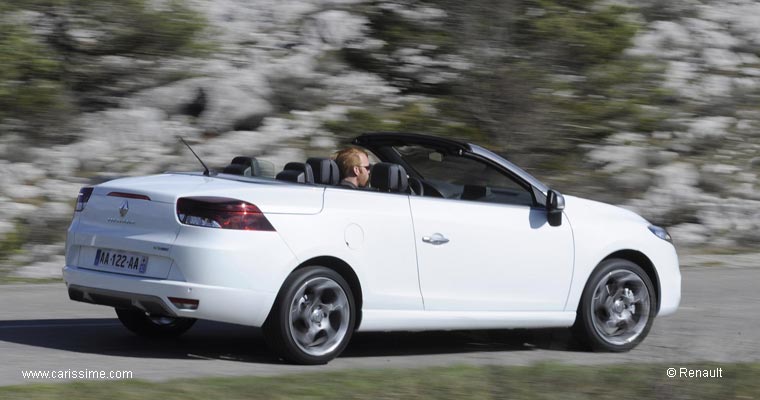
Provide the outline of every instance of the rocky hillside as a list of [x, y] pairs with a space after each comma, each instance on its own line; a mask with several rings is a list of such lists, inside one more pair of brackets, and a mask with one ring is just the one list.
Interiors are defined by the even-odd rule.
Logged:
[[662, 86], [672, 98], [667, 117], [659, 129], [646, 134], [623, 132], [615, 133], [587, 154], [587, 158], [612, 174], [619, 184], [636, 189], [636, 199], [624, 203], [652, 219], [669, 225], [672, 234], [681, 245], [723, 250], [738, 247], [756, 248], [760, 241], [760, 193], [758, 183], [760, 168], [760, 9], [760, 3], [751, 1], [711, 2], [688, 1], [671, 3], [658, 11], [669, 19], [652, 20], [636, 37], [628, 53], [651, 58], [665, 65]]
[[[197, 162], [175, 138], [184, 136], [211, 166], [223, 166], [236, 154], [264, 156], [277, 166], [312, 155], [329, 155], [346, 137], [368, 129], [401, 129], [467, 138], [501, 150], [565, 193], [589, 196], [635, 209], [651, 220], [668, 226], [679, 246], [725, 251], [748, 249], [760, 243], [760, 190], [756, 182], [760, 158], [760, 4], [747, 0], [724, 2], [681, 0], [667, 3], [642, 1], [634, 8], [586, 0], [573, 9], [553, 1], [486, 2], [474, 7], [451, 1], [253, 0], [132, 1], [129, 25], [94, 6], [83, 10], [79, 2], [13, 1], [1, 8], [0, 25], [19, 33], [13, 41], [0, 39], [0, 58], [13, 60], [20, 43], [27, 47], [16, 73], [0, 75], [0, 215], [0, 276], [53, 277], [61, 273], [64, 235], [80, 186], [118, 176], [198, 169]], [[121, 2], [102, 0], [98, 4], [111, 7]]]

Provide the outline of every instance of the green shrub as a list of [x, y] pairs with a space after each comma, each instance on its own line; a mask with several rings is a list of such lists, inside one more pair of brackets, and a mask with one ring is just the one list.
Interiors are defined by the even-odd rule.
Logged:
[[58, 111], [65, 107], [62, 95], [63, 88], [60, 81], [61, 65], [52, 52], [38, 41], [25, 27], [8, 23], [0, 22], [0, 66], [0, 119], [11, 116], [18, 118], [31, 118], [41, 112]]
[[[0, 120], [10, 118], [27, 121], [35, 133], [40, 126], [54, 130], [65, 120], [63, 111], [90, 110], [105, 106], [103, 99], [113, 99], [129, 92], [142, 82], [156, 81], [162, 79], [152, 75], [152, 67], [163, 58], [206, 55], [211, 46], [200, 38], [206, 27], [205, 19], [180, 0], [169, 0], [157, 6], [147, 0], [5, 0], [0, 7]], [[106, 56], [122, 57], [127, 68], [108, 67], [103, 61]], [[33, 32], [23, 19], [30, 19], [43, 28]], [[130, 63], [131, 60], [149, 61], [141, 63]]]
[[[28, 230], [21, 221], [15, 221], [14, 231], [6, 232], [0, 241], [0, 264], [10, 257], [21, 252], [22, 246], [28, 242], [29, 237]], [[0, 275], [2, 275], [2, 271], [0, 271]]]
[[[628, 16], [637, 10], [594, 0], [485, 0], [477, 2], [463, 2], [455, 0], [429, 0], [412, 3], [421, 6], [429, 5], [443, 9], [446, 16], [434, 23], [425, 24], [406, 20], [398, 14], [384, 10], [368, 12], [373, 36], [388, 43], [379, 53], [346, 58], [354, 67], [380, 73], [410, 93], [420, 92], [437, 100], [433, 103], [439, 110], [437, 124], [421, 123], [422, 132], [435, 133], [448, 123], [473, 129], [487, 145], [507, 150], [524, 161], [527, 167], [562, 169], [563, 160], [578, 160], [579, 144], [596, 143], [619, 129], [646, 132], [656, 131], [667, 114], [666, 107], [654, 108], [645, 105], [662, 106], [668, 102], [668, 95], [659, 88], [663, 68], [650, 66], [650, 61], [623, 55], [638, 29], [635, 19]], [[417, 48], [422, 44], [436, 44], [435, 51], [456, 54], [467, 59], [471, 66], [454, 83], [446, 82], [443, 88], [426, 88], [422, 90], [382, 61], [399, 48]], [[535, 156], [540, 153], [551, 154], [550, 158]]]
[[637, 30], [637, 26], [623, 18], [631, 9], [619, 6], [607, 6], [597, 7], [594, 1], [572, 1], [540, 0], [536, 2], [525, 2], [524, 7], [537, 7], [543, 11], [531, 13], [526, 12], [518, 18], [516, 25], [516, 35], [520, 45], [538, 52], [547, 47], [553, 49], [549, 54], [549, 61], [559, 65], [567, 65], [575, 67], [585, 67], [613, 60], [619, 56], [621, 52], [631, 44], [631, 39]]
[[431, 111], [429, 106], [425, 106], [418, 104], [412, 104], [391, 110], [353, 110], [349, 112], [344, 120], [327, 121], [324, 125], [325, 129], [329, 130], [343, 139], [347, 140], [364, 133], [370, 132], [389, 131], [431, 134], [468, 140], [478, 140], [482, 142], [486, 137], [476, 128], [460, 123], [453, 122]]

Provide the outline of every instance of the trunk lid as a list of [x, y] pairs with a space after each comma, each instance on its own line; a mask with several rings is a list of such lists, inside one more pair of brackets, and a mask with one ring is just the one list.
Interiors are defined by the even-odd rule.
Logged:
[[262, 179], [240, 180], [189, 174], [163, 174], [152, 176], [118, 179], [95, 186], [92, 194], [84, 209], [80, 212], [69, 250], [74, 252], [77, 266], [100, 271], [163, 279], [168, 277], [172, 264], [170, 251], [182, 226], [177, 218], [176, 202], [179, 197], [202, 196], [212, 196], [233, 198], [254, 204], [265, 214], [316, 214], [322, 210], [324, 188]]
[[95, 187], [93, 195], [106, 195], [111, 192], [125, 192], [149, 196], [152, 201], [175, 204], [178, 198], [192, 196], [212, 196], [227, 197], [245, 201], [254, 204], [264, 213], [285, 214], [317, 214], [322, 210], [324, 187], [296, 184], [268, 179], [250, 178], [237, 179], [233, 176], [219, 177], [208, 177], [196, 174], [168, 173], [159, 175], [119, 179], [107, 182]]

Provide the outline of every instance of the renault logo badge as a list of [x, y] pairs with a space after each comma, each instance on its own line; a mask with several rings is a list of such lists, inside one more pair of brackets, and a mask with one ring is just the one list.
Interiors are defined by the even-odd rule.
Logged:
[[129, 211], [129, 208], [128, 201], [125, 200], [122, 204], [119, 209], [119, 213], [122, 218], [126, 216]]

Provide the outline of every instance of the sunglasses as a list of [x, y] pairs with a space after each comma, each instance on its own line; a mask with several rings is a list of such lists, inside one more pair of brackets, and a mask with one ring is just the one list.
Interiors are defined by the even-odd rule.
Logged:
[[366, 169], [367, 173], [368, 172], [371, 170], [372, 165], [371, 164], [369, 165], [364, 166], [360, 165], [359, 167]]

